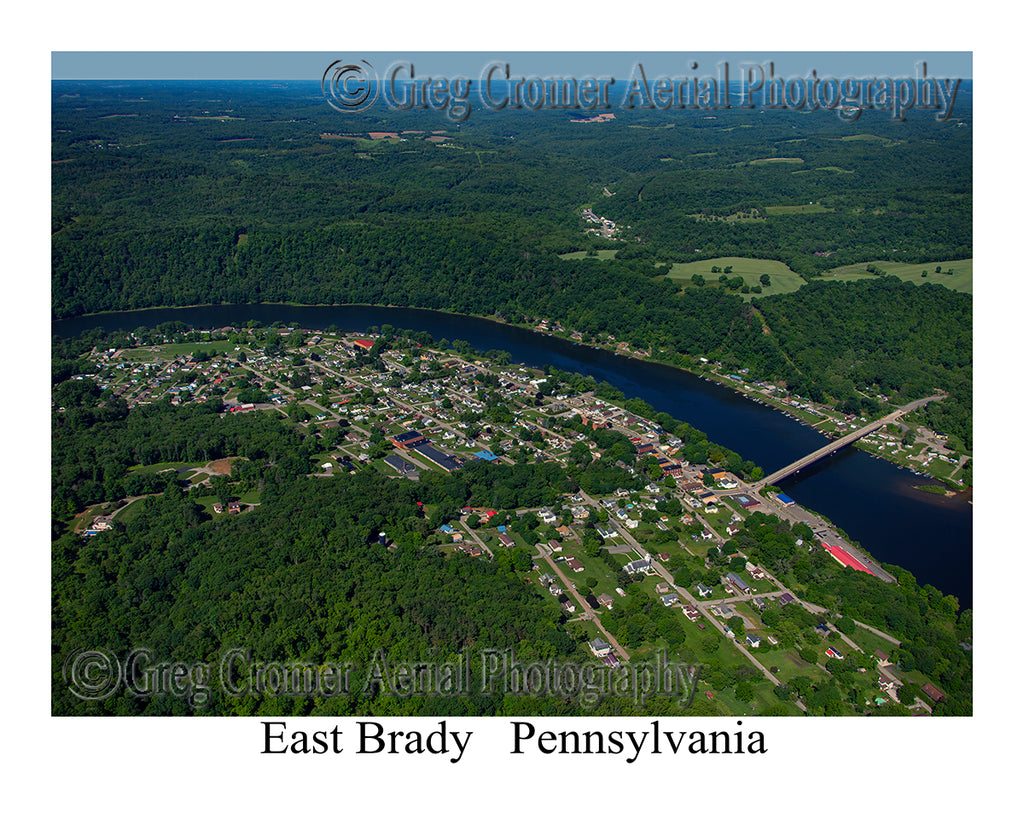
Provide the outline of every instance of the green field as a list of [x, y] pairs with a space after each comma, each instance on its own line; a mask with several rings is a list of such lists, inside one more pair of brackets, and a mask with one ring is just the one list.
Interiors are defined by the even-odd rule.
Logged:
[[[829, 209], [817, 203], [810, 203], [803, 205], [783, 205], [767, 206], [765, 209], [769, 216], [796, 214], [818, 214], [831, 212]], [[819, 170], [827, 170], [825, 169], [816, 169]]]
[[617, 249], [602, 249], [595, 251], [595, 255], [588, 255], [589, 251], [581, 251], [559, 254], [559, 258], [564, 259], [576, 259], [595, 258], [601, 260], [606, 260], [613, 259], [618, 251]]
[[885, 147], [897, 144], [897, 142], [887, 138], [865, 133], [866, 134], [859, 134], [844, 136], [840, 138], [840, 141], [853, 141], [880, 142]]
[[[762, 289], [761, 296], [793, 292], [805, 283], [801, 277], [782, 262], [771, 260], [737, 257], [720, 257], [696, 262], [672, 264], [671, 270], [667, 275], [669, 279], [687, 281], [695, 274], [703, 275], [709, 285], [717, 285], [718, 274], [713, 274], [710, 269], [714, 266], [724, 269], [729, 266], [733, 267], [729, 277], [742, 276], [747, 284], [752, 286], [759, 284], [760, 275], [768, 273], [771, 278], [771, 285]], [[746, 294], [743, 298], [748, 299], [757, 294]]]
[[203, 466], [203, 462], [165, 462], [144, 466], [135, 466], [128, 469], [130, 473], [156, 474], [164, 471], [173, 469], [175, 471], [189, 467], [196, 467]]
[[[929, 283], [941, 285], [958, 292], [973, 293], [973, 259], [913, 264], [899, 263], [882, 261], [868, 262], [845, 266], [824, 273], [822, 278], [826, 280], [855, 281], [874, 277], [866, 271], [867, 265], [873, 264], [887, 275], [893, 275], [905, 281], [909, 281], [919, 284]], [[945, 273], [935, 274], [935, 266], [941, 266], [943, 271], [948, 269], [953, 271], [952, 276]], [[922, 271], [928, 272], [926, 277], [921, 276]]]
[[759, 165], [780, 164], [803, 164], [804, 162], [803, 158], [793, 157], [770, 157], [752, 160], [747, 163], [752, 166]]
[[232, 351], [237, 345], [232, 341], [224, 340], [220, 341], [168, 344], [160, 345], [156, 352], [157, 356], [164, 359], [174, 358], [180, 356], [190, 356], [196, 352], [204, 352], [211, 355]]

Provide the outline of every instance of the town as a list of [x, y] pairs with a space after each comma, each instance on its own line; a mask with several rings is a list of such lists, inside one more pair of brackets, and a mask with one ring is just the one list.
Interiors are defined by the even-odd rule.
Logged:
[[[674, 646], [696, 647], [705, 658], [697, 695], [733, 714], [805, 712], [816, 688], [837, 684], [856, 693], [856, 699], [826, 703], [824, 713], [863, 713], [891, 706], [928, 714], [946, 695], [920, 670], [902, 670], [889, 658], [901, 641], [885, 632], [813, 603], [731, 542], [747, 527], [780, 520], [793, 530], [798, 548], [824, 551], [839, 564], [892, 584], [896, 579], [829, 523], [771, 486], [759, 486], [760, 469], [744, 477], [716, 462], [690, 463], [683, 455], [683, 441], [656, 422], [591, 389], [580, 392], [554, 375], [511, 363], [507, 353], [482, 355], [463, 342], [431, 344], [386, 326], [364, 334], [253, 326], [186, 332], [179, 328], [125, 334], [124, 345], [91, 351], [96, 373], [81, 374], [132, 407], [148, 403], [218, 402], [223, 414], [272, 412], [318, 438], [315, 478], [339, 481], [360, 470], [375, 470], [394, 479], [418, 480], [428, 472], [452, 473], [470, 462], [588, 464], [604, 456], [599, 433], [617, 433], [634, 447], [636, 460], [615, 462], [624, 481], [605, 492], [575, 490], [556, 504], [519, 508], [462, 508], [450, 519], [437, 521], [431, 541], [445, 552], [485, 560], [512, 560], [525, 568], [524, 579], [559, 607], [570, 634], [584, 641], [595, 660], [613, 667], [665, 644], [656, 628], [641, 632], [608, 622], [653, 602], [673, 613]], [[250, 489], [226, 500], [238, 458], [221, 462], [148, 465], [140, 469], [173, 473], [213, 519], [247, 514], [259, 506], [259, 492]], [[132, 516], [133, 497], [116, 504], [101, 504], [76, 519], [76, 531], [89, 538]], [[819, 409], [787, 396], [792, 408], [814, 414]]]

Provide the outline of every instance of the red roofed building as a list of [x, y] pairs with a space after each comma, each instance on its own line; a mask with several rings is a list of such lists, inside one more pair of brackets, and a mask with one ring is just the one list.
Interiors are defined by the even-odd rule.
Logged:
[[368, 350], [373, 347], [374, 342], [368, 339], [357, 339], [353, 341], [354, 345], [362, 348]]
[[848, 566], [856, 570], [865, 572], [874, 575], [874, 573], [862, 563], [841, 547], [822, 542], [822, 547], [838, 562], [844, 566]]

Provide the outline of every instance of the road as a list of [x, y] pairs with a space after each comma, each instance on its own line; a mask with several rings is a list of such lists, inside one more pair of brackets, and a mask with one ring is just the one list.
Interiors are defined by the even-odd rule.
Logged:
[[580, 607], [581, 617], [593, 621], [617, 655], [623, 661], [629, 661], [629, 654], [608, 630], [603, 626], [597, 613], [587, 604], [585, 600], [576, 589], [574, 584], [568, 579], [544, 548], [538, 545], [536, 556], [544, 558], [561, 581], [564, 589], [575, 597]]
[[920, 399], [903, 406], [883, 417], [828, 444], [769, 475], [760, 481], [752, 484], [754, 491], [759, 491], [766, 486], [773, 485], [786, 477], [795, 473], [857, 440], [915, 410], [931, 401], [939, 400], [945, 396], [936, 395]]

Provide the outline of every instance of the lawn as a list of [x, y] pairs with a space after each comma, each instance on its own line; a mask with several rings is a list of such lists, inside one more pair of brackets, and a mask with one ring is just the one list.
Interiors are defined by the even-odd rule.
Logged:
[[[894, 275], [902, 280], [922, 284], [928, 283], [937, 284], [958, 292], [973, 293], [973, 259], [945, 261], [934, 263], [909, 264], [884, 261], [867, 262], [840, 267], [822, 274], [823, 280], [856, 281], [876, 277], [865, 270], [868, 265], [873, 264], [887, 275]], [[936, 266], [940, 266], [943, 271], [952, 270], [952, 274], [948, 276], [945, 272], [938, 274], [934, 272]], [[920, 276], [923, 271], [928, 273], [925, 277]]]
[[198, 467], [203, 465], [203, 462], [165, 462], [144, 466], [139, 466], [131, 467], [128, 471], [131, 473], [155, 474], [172, 469], [176, 471], [181, 469]]
[[159, 350], [160, 357], [171, 358], [179, 356], [190, 356], [196, 352], [204, 352], [210, 355], [233, 351], [237, 345], [234, 341], [222, 340], [224, 341], [199, 342], [172, 344], [160, 345]]
[[[687, 283], [695, 273], [702, 275], [709, 284], [716, 284], [720, 273], [711, 273], [711, 267], [718, 267], [724, 271], [724, 267], [732, 267], [732, 271], [727, 274], [730, 278], [742, 276], [747, 285], [758, 285], [761, 274], [768, 274], [771, 278], [771, 286], [763, 287], [761, 296], [793, 292], [805, 283], [804, 279], [780, 261], [742, 257], [720, 257], [694, 262], [673, 264], [667, 278]], [[743, 298], [748, 299], [757, 294], [745, 294]]]

